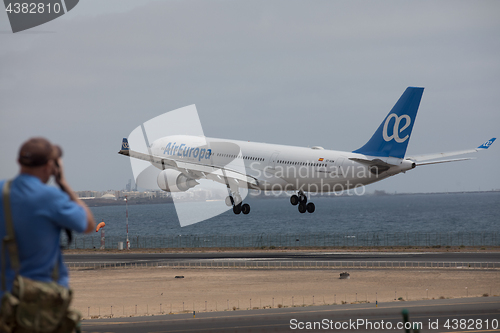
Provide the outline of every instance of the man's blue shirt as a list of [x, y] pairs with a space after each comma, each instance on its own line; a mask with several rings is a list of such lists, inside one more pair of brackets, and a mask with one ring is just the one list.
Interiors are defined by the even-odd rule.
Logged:
[[[11, 185], [10, 198], [12, 216], [19, 255], [20, 267], [19, 275], [35, 280], [47, 282], [51, 281], [54, 267], [57, 260], [59, 269], [59, 284], [68, 287], [69, 278], [67, 268], [64, 264], [60, 247], [60, 236], [62, 228], [67, 228], [79, 232], [84, 232], [87, 225], [87, 219], [85, 210], [70, 199], [68, 195], [59, 189], [42, 183], [37, 177], [25, 174], [21, 174], [14, 179]], [[6, 265], [7, 290], [11, 290], [13, 280], [16, 273], [10, 268], [10, 259], [9, 254], [6, 250]], [[0, 205], [0, 236], [2, 241], [6, 234], [3, 198]], [[5, 181], [0, 181], [0, 192], [3, 187]], [[0, 298], [4, 292], [0, 290]]]

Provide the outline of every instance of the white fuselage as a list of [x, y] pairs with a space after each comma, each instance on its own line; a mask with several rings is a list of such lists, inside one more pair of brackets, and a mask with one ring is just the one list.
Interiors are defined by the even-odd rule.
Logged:
[[[233, 169], [256, 179], [258, 184], [247, 187], [262, 190], [277, 190], [315, 192], [325, 192], [342, 191], [369, 184], [408, 170], [412, 168], [412, 162], [401, 158], [367, 156], [362, 154], [330, 150], [326, 150], [320, 147], [309, 148], [261, 143], [192, 136], [177, 135], [165, 137], [155, 141], [150, 145], [151, 153], [157, 156], [162, 156], [181, 162], [187, 162], [219, 168]], [[373, 172], [369, 164], [361, 163], [351, 159], [370, 160], [377, 159], [391, 166], [382, 171]], [[195, 175], [189, 175], [195, 178], [200, 178]]]

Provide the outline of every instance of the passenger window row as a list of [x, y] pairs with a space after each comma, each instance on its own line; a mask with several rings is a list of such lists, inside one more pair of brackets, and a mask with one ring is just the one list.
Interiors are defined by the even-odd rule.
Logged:
[[216, 156], [230, 158], [238, 158], [246, 160], [260, 161], [264, 161], [264, 158], [248, 156], [237, 155], [227, 154], [216, 153]]

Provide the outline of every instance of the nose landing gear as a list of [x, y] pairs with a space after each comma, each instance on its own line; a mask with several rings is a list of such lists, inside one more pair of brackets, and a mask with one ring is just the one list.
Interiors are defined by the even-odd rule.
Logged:
[[290, 201], [293, 206], [298, 205], [298, 211], [301, 213], [305, 213], [306, 211], [312, 214], [315, 210], [315, 205], [311, 202], [307, 203], [307, 198], [303, 191], [301, 189], [296, 196], [295, 194], [290, 197]]

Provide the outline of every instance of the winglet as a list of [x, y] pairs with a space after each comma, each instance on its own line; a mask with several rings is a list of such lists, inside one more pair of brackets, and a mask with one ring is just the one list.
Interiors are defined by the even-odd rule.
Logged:
[[497, 138], [493, 138], [487, 141], [477, 148], [478, 149], [488, 149], [493, 143], [496, 139]]
[[130, 150], [129, 144], [127, 138], [123, 138], [121, 149], [119, 152], [121, 154], [128, 155]]

